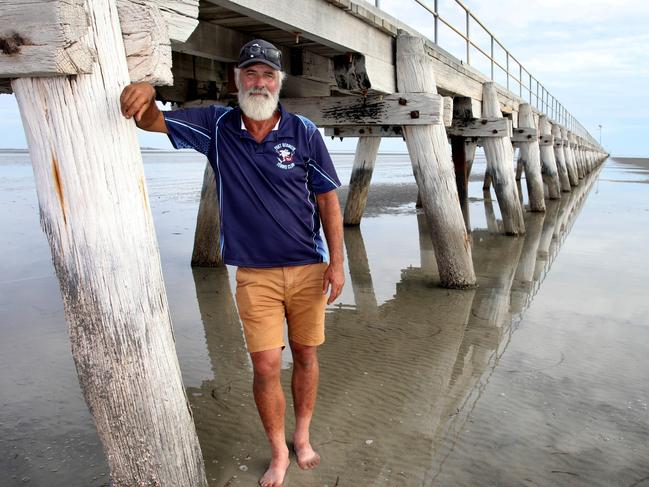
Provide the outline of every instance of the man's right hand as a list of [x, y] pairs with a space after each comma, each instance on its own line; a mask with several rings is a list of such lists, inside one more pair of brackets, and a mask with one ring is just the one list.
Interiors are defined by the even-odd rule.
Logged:
[[155, 104], [155, 89], [149, 83], [143, 82], [131, 84], [125, 87], [120, 97], [121, 111], [124, 116], [129, 119], [133, 117], [139, 127], [145, 130], [159, 132], [167, 132], [166, 125], [162, 114]]

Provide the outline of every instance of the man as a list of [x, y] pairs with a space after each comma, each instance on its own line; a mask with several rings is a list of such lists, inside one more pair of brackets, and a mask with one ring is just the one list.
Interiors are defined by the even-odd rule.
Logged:
[[[278, 101], [284, 75], [281, 70], [281, 51], [265, 40], [253, 40], [242, 47], [235, 75], [238, 91], [239, 109], [214, 106], [161, 113], [156, 106], [154, 88], [144, 82], [125, 87], [121, 97], [122, 112], [126, 118], [134, 117], [138, 126], [144, 130], [167, 133], [175, 148], [192, 147], [207, 156], [215, 172], [221, 215], [221, 247], [224, 263], [238, 266], [236, 299], [254, 369], [253, 391], [256, 404], [271, 447], [271, 463], [259, 482], [262, 487], [276, 487], [281, 485], [290, 462], [284, 429], [285, 401], [280, 382], [281, 351], [284, 346], [284, 323], [286, 319], [293, 360], [292, 390], [296, 424], [293, 443], [298, 465], [305, 470], [315, 468], [321, 459], [310, 443], [309, 428], [314, 408], [319, 375], [317, 348], [324, 340], [324, 307], [336, 299], [343, 287], [342, 217], [335, 190], [340, 184], [321, 136], [313, 123], [303, 117], [286, 112]], [[327, 239], [329, 257], [320, 236], [320, 219]]]

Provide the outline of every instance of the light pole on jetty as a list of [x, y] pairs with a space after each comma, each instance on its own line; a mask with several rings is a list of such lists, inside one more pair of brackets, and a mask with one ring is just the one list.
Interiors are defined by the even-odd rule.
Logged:
[[[131, 22], [121, 28], [116, 0], [43, 0], [24, 3], [20, 0], [1, 0], [0, 5], [2, 52], [0, 56], [0, 78], [12, 78], [11, 87], [17, 98], [34, 170], [42, 226], [50, 244], [55, 271], [60, 284], [73, 355], [83, 395], [95, 422], [110, 467], [111, 485], [123, 487], [142, 486], [207, 486], [202, 455], [180, 373], [141, 158], [133, 122], [120, 115], [119, 100], [121, 89], [130, 82], [126, 54], [131, 48], [128, 37], [139, 25], [152, 41], [147, 29], [166, 27], [157, 9], [126, 1], [118, 2]], [[164, 46], [154, 46], [139, 37], [138, 54], [165, 53]], [[166, 33], [167, 71], [171, 64], [169, 39]], [[154, 70], [147, 70], [145, 62], [146, 79], [151, 79]]]

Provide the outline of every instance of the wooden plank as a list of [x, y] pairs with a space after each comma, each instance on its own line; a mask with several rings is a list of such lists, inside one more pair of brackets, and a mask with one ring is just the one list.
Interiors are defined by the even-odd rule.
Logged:
[[226, 67], [223, 63], [207, 58], [197, 57], [184, 53], [172, 51], [172, 71], [174, 78], [190, 78], [202, 81], [214, 81], [218, 83], [225, 83], [227, 80], [227, 71]]
[[183, 42], [176, 42], [172, 40], [172, 49], [175, 51], [210, 59], [225, 62], [233, 62], [237, 61], [241, 46], [253, 38], [252, 36], [224, 27], [206, 22], [201, 22], [198, 26], [188, 38]]
[[285, 108], [291, 112], [302, 114], [321, 127], [331, 126], [372, 125], [442, 125], [442, 100], [440, 96], [434, 93], [398, 93], [393, 95], [383, 95], [363, 97], [322, 97], [285, 99], [281, 100]]
[[[538, 136], [536, 128], [521, 127], [513, 129], [513, 133], [511, 136], [511, 140], [513, 144], [528, 142], [530, 142], [538, 140]], [[520, 111], [519, 114], [519, 125], [520, 123]]]
[[284, 81], [282, 89], [282, 96], [289, 98], [318, 97], [327, 97], [331, 95], [330, 84], [300, 77], [290, 76], [289, 74]]
[[198, 20], [199, 12], [199, 0], [147, 0], [145, 1], [158, 7], [162, 16], [166, 23], [169, 34], [169, 38], [174, 42], [185, 42], [199, 24]]
[[509, 137], [512, 133], [511, 121], [505, 118], [483, 118], [469, 120], [453, 119], [451, 127], [447, 128], [447, 133], [451, 136], [474, 137]]
[[542, 146], [550, 146], [554, 145], [554, 136], [546, 134], [540, 136], [539, 141], [539, 145]]
[[347, 126], [325, 127], [325, 136], [336, 137], [396, 137], [403, 138], [403, 131], [401, 125], [360, 126]]
[[155, 86], [173, 84], [171, 47], [166, 22], [157, 6], [136, 0], [118, 0], [117, 4], [122, 35], [129, 73], [131, 82], [147, 82]]
[[324, 56], [319, 55], [309, 50], [302, 47], [289, 48], [289, 53], [288, 60], [290, 61], [289, 68], [285, 70], [292, 75], [315, 81], [335, 83], [334, 66], [333, 60]]
[[0, 25], [0, 78], [14, 78], [23, 77], [69, 75], [91, 72], [94, 58], [88, 43], [89, 23], [84, 7], [84, 0], [33, 0], [29, 2], [22, 2], [14, 0], [0, 0], [0, 17], [3, 21]]
[[341, 53], [356, 52], [365, 56], [367, 74], [374, 90], [391, 94], [396, 91], [394, 76], [393, 49], [393, 37], [340, 9], [335, 6], [321, 0], [302, 0], [298, 9], [292, 0], [278, 0], [271, 2], [264, 0], [206, 0], [210, 3], [219, 5], [288, 32], [300, 32], [301, 37], [336, 50]]
[[444, 126], [448, 128], [452, 126], [453, 112], [453, 97], [443, 97], [443, 122]]

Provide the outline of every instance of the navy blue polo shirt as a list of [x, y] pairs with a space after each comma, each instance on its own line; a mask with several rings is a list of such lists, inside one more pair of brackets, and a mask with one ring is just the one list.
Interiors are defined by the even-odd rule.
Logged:
[[281, 118], [278, 127], [269, 134], [262, 143], [257, 143], [243, 126], [240, 109], [214, 106], [163, 112], [170, 140], [175, 148], [192, 148], [206, 155], [215, 173], [221, 220], [221, 250], [225, 264], [247, 267], [275, 267], [327, 262], [328, 255], [320, 233], [320, 219], [315, 195], [330, 191], [340, 186], [332, 161], [316, 125], [304, 117], [286, 112], [280, 105]]

